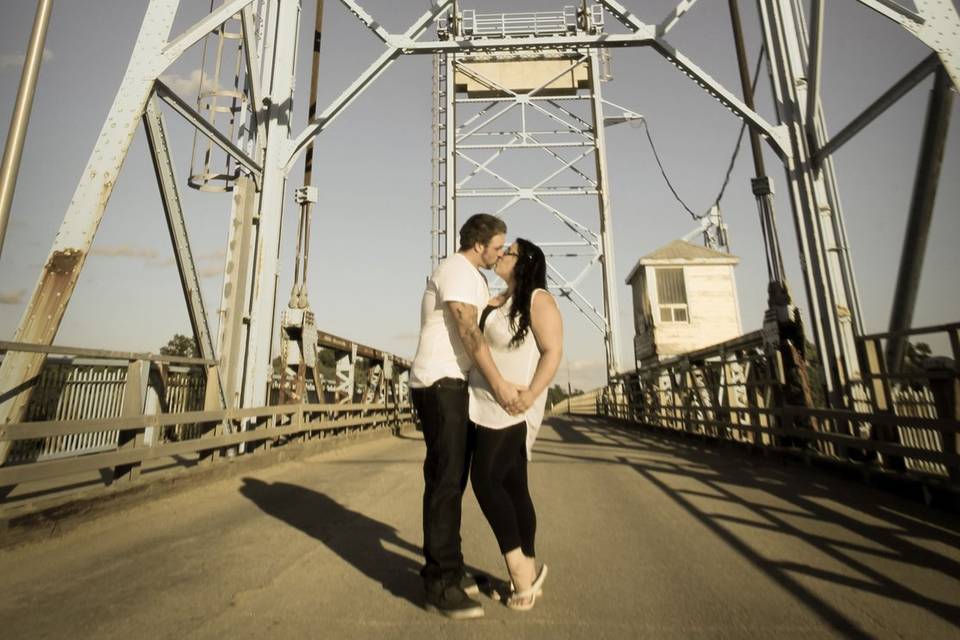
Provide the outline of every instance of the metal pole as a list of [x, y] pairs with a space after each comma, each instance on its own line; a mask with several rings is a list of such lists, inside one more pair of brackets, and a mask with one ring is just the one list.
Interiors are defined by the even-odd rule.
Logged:
[[[910, 329], [913, 316], [933, 210], [949, 125], [953, 97], [950, 78], [942, 66], [937, 69], [928, 107], [914, 185], [909, 215], [900, 262], [889, 328], [890, 333]], [[886, 354], [889, 371], [895, 372], [900, 369], [906, 346], [906, 336], [895, 336], [888, 341]]]
[[[737, 0], [729, 0], [729, 8], [734, 35], [734, 39], [744, 101], [748, 108], [755, 111], [753, 91], [744, 43], [742, 25]], [[766, 175], [759, 135], [754, 127], [748, 127], [755, 169], [757, 177]]]
[[[752, 189], [758, 204], [762, 232], [766, 246], [769, 285], [768, 290], [770, 306], [790, 304], [776, 223], [771, 183], [766, 173], [759, 133], [752, 127], [748, 127], [756, 177], [752, 182]], [[737, 0], [729, 0], [729, 9], [742, 88], [745, 104], [754, 111], [754, 93], [747, 60], [741, 19]]]
[[270, 103], [266, 113], [266, 146], [264, 152], [262, 189], [258, 205], [258, 215], [253, 242], [253, 277], [249, 285], [249, 313], [242, 393], [243, 408], [267, 406], [271, 370], [272, 350], [276, 316], [276, 301], [279, 273], [280, 241], [289, 152], [291, 120], [293, 106], [295, 65], [301, 5], [298, 0], [284, 0], [273, 5], [267, 21], [265, 50], [269, 56], [261, 62], [265, 75], [261, 85], [270, 88]]
[[[312, 202], [306, 198], [301, 204], [300, 216], [298, 226], [294, 276], [294, 280], [289, 304], [290, 308], [304, 308], [308, 306], [306, 286], [309, 255], [310, 221], [312, 210]], [[317, 101], [317, 93], [322, 35], [324, 0], [317, 0], [316, 5], [311, 74], [311, 79], [308, 110], [308, 122], [312, 122], [316, 119]], [[311, 139], [305, 151], [303, 186], [307, 187], [311, 186], [312, 180], [314, 152], [314, 143]]]
[[39, 0], [32, 32], [29, 41], [14, 109], [11, 119], [3, 160], [0, 166], [0, 256], [2, 251], [22, 155], [23, 147], [33, 104], [53, 2], [53, 0]]
[[813, 0], [811, 4], [812, 12], [810, 23], [810, 31], [808, 57], [807, 82], [808, 86], [807, 95], [805, 128], [807, 132], [808, 142], [814, 150], [817, 144], [816, 127], [817, 115], [820, 101], [819, 97], [821, 74], [822, 48], [821, 43], [823, 28], [823, 0]]
[[[445, 128], [443, 133], [445, 137], [444, 151], [445, 155], [445, 161], [444, 194], [445, 198], [444, 219], [444, 241], [445, 247], [440, 258], [446, 258], [452, 256], [457, 250], [459, 246], [459, 238], [457, 222], [457, 157], [456, 152], [457, 144], [457, 108], [455, 76], [457, 67], [457, 63], [455, 55], [451, 53], [442, 55], [442, 62], [445, 66], [444, 77], [444, 92]], [[454, 4], [453, 16], [456, 16]]]
[[605, 340], [607, 384], [611, 384], [615, 375], [621, 371], [620, 354], [619, 307], [617, 299], [613, 237], [609, 187], [606, 163], [606, 150], [601, 89], [600, 82], [599, 51], [591, 51], [588, 59], [592, 108], [597, 179], [599, 190], [598, 198], [600, 211], [600, 241], [602, 250], [601, 265], [603, 292], [603, 304], [605, 319]]
[[[312, 122], [316, 119], [317, 103], [317, 96], [323, 21], [324, 5], [324, 0], [316, 0], [315, 25], [314, 29], [309, 107], [308, 108], [308, 122]], [[305, 151], [304, 185], [309, 187], [312, 183], [314, 144], [311, 140]]]

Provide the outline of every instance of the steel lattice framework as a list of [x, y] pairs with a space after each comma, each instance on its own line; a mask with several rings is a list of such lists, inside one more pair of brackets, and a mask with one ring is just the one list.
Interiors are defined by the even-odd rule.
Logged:
[[[615, 269], [603, 121], [601, 50], [541, 48], [519, 52], [496, 52], [477, 55], [439, 54], [435, 57], [434, 164], [436, 168], [433, 265], [455, 250], [455, 234], [446, 231], [458, 229], [458, 208], [471, 208], [468, 200], [493, 201], [489, 211], [500, 217], [517, 216], [520, 203], [534, 205], [524, 213], [536, 242], [544, 249], [548, 264], [548, 279], [555, 292], [569, 300], [604, 336], [608, 380], [621, 370]], [[465, 10], [461, 28], [453, 19], [439, 22], [439, 37], [446, 38], [459, 28], [475, 42], [498, 35], [525, 38], [548, 33], [560, 37], [602, 30], [600, 5], [583, 18], [570, 8], [563, 12], [480, 15]], [[522, 75], [534, 64], [550, 65], [533, 79], [530, 87], [519, 89], [490, 77], [490, 71], [515, 69]], [[591, 299], [581, 284], [598, 263], [602, 274], [601, 300]], [[597, 204], [590, 221], [567, 210], [566, 203], [585, 197]], [[548, 239], [540, 236], [550, 220], [565, 235]], [[522, 175], [531, 164], [543, 171], [534, 175]]]
[[[911, 10], [892, 0], [851, 0], [892, 20], [932, 50], [929, 56], [835, 136], [827, 136], [819, 93], [824, 0], [813, 0], [809, 22], [800, 0], [757, 0], [777, 105], [776, 124], [757, 113], [750, 100], [721, 85], [668, 41], [670, 32], [697, 2], [682, 0], [659, 23], [646, 23], [617, 0], [599, 0], [605, 12], [625, 27], [626, 33], [602, 33], [581, 22], [573, 33], [540, 32], [518, 39], [506, 30], [479, 39], [464, 31], [455, 0], [437, 0], [402, 34], [390, 33], [354, 0], [340, 0], [385, 46], [383, 53], [300, 132], [292, 131], [294, 83], [301, 0], [226, 0], [180, 34], [170, 33], [181, 0], [151, 0], [126, 71], [13, 340], [19, 344], [50, 345], [55, 337], [138, 125], [144, 124], [175, 251], [186, 302], [202, 357], [219, 362], [220, 399], [228, 407], [261, 407], [267, 402], [277, 302], [278, 261], [285, 188], [291, 167], [325, 128], [395, 61], [404, 55], [447, 55], [446, 82], [457, 56], [571, 50], [597, 76], [598, 52], [607, 48], [648, 46], [741, 119], [781, 158], [787, 175], [813, 329], [835, 405], [846, 405], [847, 384], [860, 377], [860, 363], [853, 345], [862, 325], [831, 153], [928, 75], [936, 75], [894, 304], [893, 329], [909, 326], [923, 252], [953, 90], [960, 86], [960, 19], [951, 1], [916, 0]], [[232, 213], [218, 335], [214, 340], [202, 301], [165, 134], [161, 105], [189, 122], [201, 136], [229, 156], [234, 167]], [[238, 16], [242, 59], [243, 124], [232, 138], [160, 81], [160, 77], [183, 53]], [[42, 352], [8, 351], [0, 368], [0, 425], [21, 420], [31, 385], [44, 361]], [[775, 240], [768, 178], [760, 174], [753, 184], [766, 237]], [[455, 26], [442, 40], [421, 38], [435, 20], [446, 14]], [[787, 314], [789, 299], [771, 297], [773, 339]], [[594, 150], [603, 147], [597, 117], [601, 96], [594, 90], [594, 121], [580, 132], [594, 131]], [[779, 254], [768, 246], [771, 283], [784, 285]], [[449, 249], [452, 208], [447, 203], [436, 227]], [[0, 200], [0, 235], [6, 227], [11, 191], [4, 185]], [[597, 256], [610, 256], [611, 247], [597, 247], [596, 238], [588, 233], [583, 243]], [[596, 189], [601, 200], [607, 196], [602, 170], [584, 190]], [[454, 151], [452, 126], [446, 128], [446, 157]], [[894, 340], [890, 359], [895, 369], [902, 340]], [[3, 186], [19, 163], [4, 163]], [[447, 180], [443, 199], [449, 204], [454, 181]], [[557, 282], [567, 287], [577, 279], [557, 276]], [[584, 5], [581, 20], [595, 14]], [[19, 130], [8, 139], [22, 145]]]

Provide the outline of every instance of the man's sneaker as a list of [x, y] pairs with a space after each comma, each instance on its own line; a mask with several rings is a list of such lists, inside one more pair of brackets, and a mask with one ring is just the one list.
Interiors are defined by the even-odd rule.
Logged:
[[459, 585], [461, 588], [468, 596], [475, 597], [480, 595], [481, 590], [476, 577], [466, 573], [464, 573], [460, 579]]
[[441, 589], [428, 589], [426, 595], [425, 610], [435, 612], [453, 619], [469, 619], [483, 617], [484, 612], [480, 603], [470, 598], [459, 585], [451, 585]]

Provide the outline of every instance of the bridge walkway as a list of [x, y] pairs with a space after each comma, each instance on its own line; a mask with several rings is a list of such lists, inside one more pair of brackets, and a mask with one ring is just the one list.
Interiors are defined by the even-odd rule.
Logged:
[[[597, 418], [555, 417], [542, 430], [530, 472], [539, 523], [538, 551], [551, 568], [543, 599], [531, 613], [516, 613], [483, 596], [486, 616], [476, 621], [453, 622], [422, 610], [419, 564], [422, 441], [415, 431], [209, 483], [98, 518], [52, 538], [0, 552], [0, 627], [3, 638], [418, 638], [441, 637], [484, 638], [877, 637], [956, 638], [960, 621], [960, 518], [861, 484], [748, 453], [621, 426]], [[463, 546], [470, 567], [500, 577], [505, 573], [493, 537], [469, 489], [464, 501]]]

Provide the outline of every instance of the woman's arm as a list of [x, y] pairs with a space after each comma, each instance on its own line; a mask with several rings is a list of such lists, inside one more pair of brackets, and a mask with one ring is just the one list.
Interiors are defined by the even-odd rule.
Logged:
[[541, 356], [528, 390], [521, 391], [519, 401], [524, 407], [524, 411], [532, 405], [534, 401], [551, 383], [561, 362], [563, 351], [563, 334], [562, 319], [556, 301], [553, 296], [548, 293], [533, 296], [531, 304], [531, 327]]
[[452, 301], [446, 303], [454, 318], [459, 336], [468, 354], [489, 383], [498, 403], [511, 415], [517, 415], [527, 409], [521, 407], [517, 396], [518, 386], [511, 383], [504, 379], [494, 363], [489, 347], [478, 326], [477, 308], [473, 305], [465, 303]]

